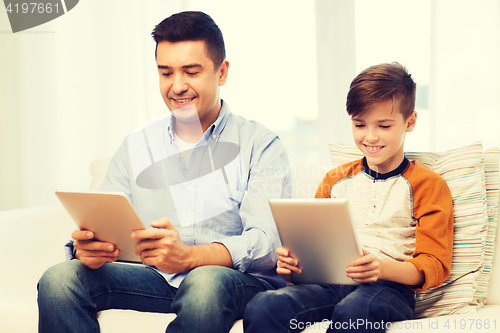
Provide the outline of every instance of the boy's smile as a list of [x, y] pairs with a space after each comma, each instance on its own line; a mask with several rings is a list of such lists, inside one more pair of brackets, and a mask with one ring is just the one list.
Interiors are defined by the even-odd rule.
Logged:
[[392, 99], [374, 104], [364, 114], [356, 116], [352, 118], [352, 125], [353, 136], [357, 146], [365, 156], [369, 167], [374, 171], [381, 173], [387, 173], [397, 168], [403, 160], [404, 156], [403, 149], [404, 145], [405, 133], [413, 131], [416, 121], [416, 112], [414, 112], [405, 120], [402, 115], [394, 105]]

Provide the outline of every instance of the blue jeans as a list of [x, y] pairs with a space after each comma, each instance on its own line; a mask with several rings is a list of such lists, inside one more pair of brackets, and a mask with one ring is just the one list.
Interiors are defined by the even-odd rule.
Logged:
[[[355, 285], [293, 285], [274, 291], [266, 291], [255, 296], [248, 304], [244, 317], [244, 323], [245, 333], [260, 333], [299, 332], [310, 326], [324, 329], [328, 328], [327, 332], [341, 331], [346, 332], [385, 332], [385, 328], [391, 328], [391, 322], [412, 319], [415, 304], [414, 293], [405, 286], [394, 282], [380, 280], [374, 283]], [[326, 320], [331, 320], [331, 324], [327, 324]]]
[[169, 285], [163, 277], [153, 269], [147, 267], [109, 263], [95, 270], [86, 267], [78, 260], [72, 260], [53, 266], [45, 272], [38, 284], [39, 326], [39, 333], [75, 332], [82, 333], [101, 331], [96, 317], [99, 311], [109, 309], [129, 309], [138, 311], [168, 313], [176, 313], [177, 317], [169, 325], [166, 332], [229, 332], [235, 320], [242, 317], [247, 303], [255, 294], [266, 289], [258, 279], [248, 274], [244, 274], [233, 269], [217, 266], [204, 266], [192, 270], [177, 289]]

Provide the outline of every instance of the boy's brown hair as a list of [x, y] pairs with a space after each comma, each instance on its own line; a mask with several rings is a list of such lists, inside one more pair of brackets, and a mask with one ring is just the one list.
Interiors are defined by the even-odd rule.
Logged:
[[396, 109], [402, 114], [405, 120], [412, 114], [415, 109], [416, 91], [416, 85], [406, 68], [397, 62], [393, 62], [371, 66], [363, 71], [355, 77], [350, 86], [346, 103], [347, 113], [352, 117], [364, 114], [374, 103], [392, 100]]

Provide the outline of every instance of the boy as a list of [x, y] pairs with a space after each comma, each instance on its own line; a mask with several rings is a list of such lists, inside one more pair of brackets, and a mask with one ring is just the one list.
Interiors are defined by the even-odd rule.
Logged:
[[[403, 154], [405, 134], [413, 130], [416, 122], [415, 101], [416, 85], [404, 67], [397, 63], [373, 66], [363, 71], [352, 81], [347, 98], [347, 112], [351, 116], [353, 136], [357, 146], [365, 154], [363, 159], [345, 164], [327, 173], [316, 192], [316, 198], [348, 198], [364, 254], [346, 268], [346, 275], [361, 284], [355, 285], [291, 285], [276, 291], [269, 291], [256, 295], [248, 305], [244, 317], [245, 332], [280, 332], [299, 331], [317, 322], [332, 320], [327, 330], [357, 331], [384, 331], [391, 326], [390, 322], [411, 319], [415, 308], [414, 292], [438, 286], [449, 276], [452, 258], [453, 224], [453, 209], [451, 197], [446, 184], [442, 178], [419, 162], [410, 162]], [[289, 282], [291, 272], [301, 273], [300, 263], [283, 247], [276, 250], [279, 255], [277, 272]]]

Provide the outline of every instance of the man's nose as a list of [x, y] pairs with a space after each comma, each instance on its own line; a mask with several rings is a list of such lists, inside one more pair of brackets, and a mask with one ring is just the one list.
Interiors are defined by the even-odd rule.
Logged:
[[174, 80], [172, 88], [173, 92], [177, 95], [180, 95], [188, 90], [189, 88], [185, 79], [182, 75], [177, 75]]

